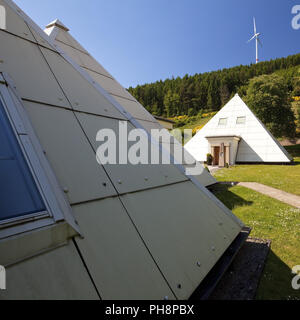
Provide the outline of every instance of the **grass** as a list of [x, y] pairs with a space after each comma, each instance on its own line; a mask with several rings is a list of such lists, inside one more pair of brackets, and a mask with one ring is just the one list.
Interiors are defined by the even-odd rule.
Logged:
[[228, 207], [248, 226], [252, 228], [251, 236], [266, 239], [272, 240], [270, 253], [269, 253], [257, 293], [257, 299], [289, 299], [300, 300], [300, 290], [294, 290], [291, 286], [292, 275], [291, 268], [296, 265], [300, 265], [300, 210], [246, 188], [238, 186], [228, 189], [228, 186], [220, 185], [217, 188], [216, 196]]
[[193, 122], [187, 124], [179, 128], [182, 129], [195, 129], [193, 128], [204, 126], [212, 117], [213, 116], [209, 116], [207, 117], [203, 117]]
[[286, 147], [287, 151], [294, 157], [295, 165], [238, 165], [223, 169], [219, 170], [214, 174], [215, 178], [219, 181], [227, 181], [250, 182], [256, 182], [260, 183], [295, 194], [300, 196], [300, 145]]

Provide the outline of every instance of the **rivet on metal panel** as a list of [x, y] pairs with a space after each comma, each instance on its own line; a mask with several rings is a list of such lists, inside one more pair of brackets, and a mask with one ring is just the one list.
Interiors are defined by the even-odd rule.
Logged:
[[169, 298], [170, 297], [166, 296], [165, 295], [164, 300], [169, 300]]
[[63, 99], [62, 98], [58, 98], [59, 101], [63, 101]]
[[181, 289], [182, 287], [181, 283], [180, 285], [179, 283], [177, 286], [178, 289]]
[[105, 182], [101, 184], [105, 187], [107, 186], [107, 183]]
[[79, 103], [77, 102], [73, 103], [77, 106], [79, 106]]
[[221, 226], [224, 224], [221, 222], [218, 224]]
[[215, 247], [213, 245], [211, 249], [213, 251], [215, 251]]
[[225, 235], [224, 237], [225, 241], [227, 238]]
[[64, 193], [68, 193], [69, 191], [69, 189], [65, 187], [64, 190], [63, 188]]
[[198, 260], [197, 265], [199, 267], [201, 267], [201, 264]]
[[145, 181], [148, 181], [149, 180], [148, 177], [145, 177]]
[[107, 112], [108, 112], [108, 109], [105, 108], [104, 111]]
[[46, 156], [46, 151], [44, 150], [43, 151], [43, 152]]
[[26, 36], [28, 36], [28, 33], [24, 32], [23, 34]]
[[165, 178], [168, 178], [168, 175], [165, 175]]
[[122, 181], [120, 180], [117, 181], [119, 182], [117, 183], [122, 184]]

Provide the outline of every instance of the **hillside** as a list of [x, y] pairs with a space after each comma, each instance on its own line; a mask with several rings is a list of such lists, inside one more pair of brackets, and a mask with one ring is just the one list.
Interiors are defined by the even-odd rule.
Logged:
[[300, 54], [286, 57], [244, 66], [243, 65], [211, 72], [189, 76], [180, 77], [158, 81], [154, 83], [139, 85], [134, 88], [130, 87], [128, 90], [148, 111], [155, 115], [169, 117], [174, 117], [182, 115], [194, 116], [202, 112], [218, 111], [237, 91], [242, 96], [245, 94], [249, 80], [257, 76], [267, 74], [278, 73], [286, 78], [290, 91], [294, 89], [292, 80], [300, 66]]

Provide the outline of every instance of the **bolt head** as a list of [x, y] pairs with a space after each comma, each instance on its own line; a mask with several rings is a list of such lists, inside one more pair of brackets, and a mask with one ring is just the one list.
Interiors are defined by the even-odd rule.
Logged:
[[70, 190], [66, 187], [63, 189], [64, 193], [68, 193], [69, 191]]

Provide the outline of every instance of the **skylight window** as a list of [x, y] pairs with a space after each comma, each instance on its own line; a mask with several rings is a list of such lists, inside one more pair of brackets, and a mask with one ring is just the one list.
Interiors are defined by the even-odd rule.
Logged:
[[227, 124], [227, 118], [220, 118], [219, 121], [218, 126], [226, 126]]
[[236, 124], [245, 124], [246, 120], [246, 117], [244, 116], [240, 117], [237, 117]]
[[15, 134], [12, 128], [1, 101], [0, 99], [0, 181], [0, 221], [45, 211], [46, 209], [41, 196], [23, 154]]

